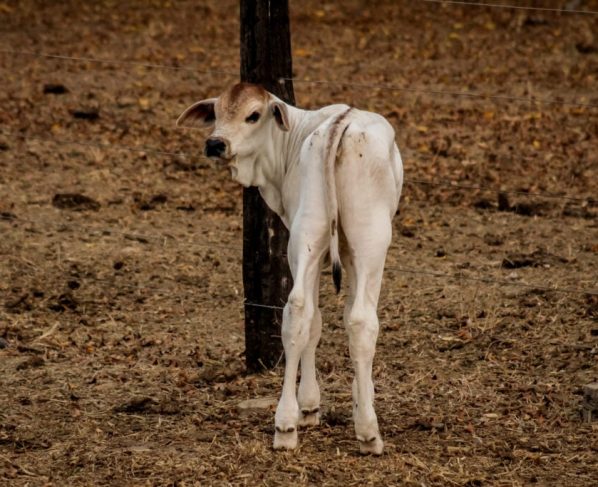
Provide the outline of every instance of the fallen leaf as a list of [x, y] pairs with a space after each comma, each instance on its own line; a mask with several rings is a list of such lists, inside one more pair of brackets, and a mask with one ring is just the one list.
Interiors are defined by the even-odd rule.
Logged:
[[311, 55], [311, 53], [309, 50], [302, 48], [298, 48], [294, 50], [294, 55], [298, 57], [307, 57]]
[[143, 97], [138, 99], [138, 103], [142, 110], [147, 110], [149, 109], [151, 104], [149, 99]]

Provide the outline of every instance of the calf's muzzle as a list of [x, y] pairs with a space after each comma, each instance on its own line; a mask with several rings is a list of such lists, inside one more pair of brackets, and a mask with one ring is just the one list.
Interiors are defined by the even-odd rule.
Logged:
[[208, 157], [222, 158], [226, 154], [227, 148], [226, 142], [222, 139], [216, 137], [212, 138], [207, 138], [205, 145], [205, 155]]

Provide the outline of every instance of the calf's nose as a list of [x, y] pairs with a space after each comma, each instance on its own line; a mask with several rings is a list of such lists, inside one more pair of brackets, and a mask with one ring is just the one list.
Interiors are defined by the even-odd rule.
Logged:
[[218, 138], [207, 138], [205, 145], [205, 153], [207, 157], [221, 157], [225, 153], [226, 149], [226, 144], [222, 139]]

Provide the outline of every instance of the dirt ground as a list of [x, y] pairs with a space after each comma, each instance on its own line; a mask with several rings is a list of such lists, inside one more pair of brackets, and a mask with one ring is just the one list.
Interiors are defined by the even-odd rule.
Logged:
[[[291, 1], [297, 104], [309, 108], [340, 101], [382, 113], [395, 125], [408, 177], [388, 259], [379, 310], [381, 328], [375, 365], [376, 405], [386, 449], [382, 457], [360, 457], [352, 429], [350, 390], [352, 372], [342, 320], [342, 297], [333, 294], [329, 272], [322, 281], [322, 302], [325, 325], [318, 360], [323, 400], [322, 425], [301, 432], [297, 452], [272, 452], [273, 409], [240, 411], [241, 400], [278, 396], [282, 369], [255, 375], [244, 374], [241, 260], [241, 189], [201, 155], [203, 133], [173, 128], [177, 115], [193, 101], [215, 95], [235, 80], [239, 65], [238, 6], [235, 1], [66, 1], [0, 0], [0, 484], [13, 486], [154, 485], [235, 485], [592, 486], [598, 484], [598, 424], [581, 422], [582, 386], [598, 379], [598, 144], [598, 16], [438, 4], [420, 1]], [[507, 98], [476, 98], [429, 93], [435, 90], [554, 100], [571, 104], [539, 104]], [[141, 63], [103, 63], [39, 57], [9, 50]], [[511, 4], [561, 7], [565, 0]], [[598, 10], [598, 1], [581, 1], [579, 9]], [[388, 83], [408, 90], [387, 90]]]

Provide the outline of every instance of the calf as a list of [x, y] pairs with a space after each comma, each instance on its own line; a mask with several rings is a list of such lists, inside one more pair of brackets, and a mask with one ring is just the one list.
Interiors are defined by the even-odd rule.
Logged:
[[[329, 253], [332, 264], [334, 282], [338, 293], [341, 282], [341, 262], [347, 274], [348, 294], [344, 310], [344, 324], [348, 333], [350, 354], [355, 370], [353, 385], [353, 415], [356, 435], [363, 453], [382, 454], [383, 447], [374, 406], [374, 388], [372, 380], [372, 366], [378, 332], [377, 306], [387, 250], [391, 241], [393, 217], [397, 211], [403, 180], [402, 163], [392, 126], [380, 115], [337, 104], [312, 111], [299, 109], [287, 104], [257, 85], [242, 83], [233, 86], [218, 97], [197, 102], [183, 112], [176, 123], [215, 128], [205, 144], [205, 155], [229, 166], [233, 179], [245, 186], [257, 186], [268, 206], [279, 215], [290, 232], [288, 259], [294, 283], [283, 313], [282, 338], [286, 361], [282, 392], [275, 416], [274, 449], [293, 449], [298, 445], [297, 427], [319, 424], [320, 394], [316, 376], [315, 352], [321, 333], [322, 320], [318, 306], [320, 273]], [[295, 384], [300, 363], [301, 376], [298, 392]]]

